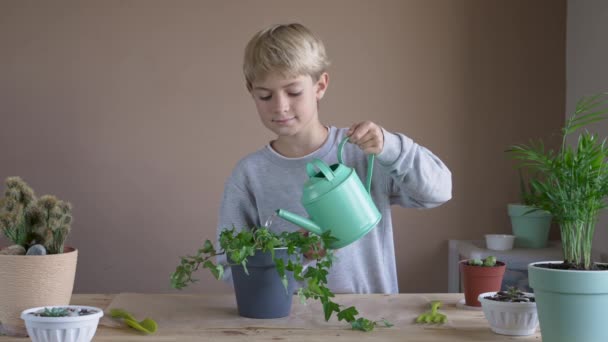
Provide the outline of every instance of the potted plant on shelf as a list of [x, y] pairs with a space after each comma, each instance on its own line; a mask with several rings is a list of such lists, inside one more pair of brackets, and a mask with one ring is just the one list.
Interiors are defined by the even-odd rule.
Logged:
[[[327, 322], [335, 312], [339, 321], [343, 320], [349, 323], [353, 329], [367, 331], [371, 330], [380, 323], [391, 326], [386, 320], [374, 321], [361, 317], [354, 306], [345, 307], [333, 301], [334, 294], [327, 286], [327, 276], [333, 261], [333, 254], [330, 249], [323, 253], [318, 252], [334, 239], [327, 233], [320, 236], [311, 234], [305, 235], [298, 232], [275, 233], [264, 227], [238, 231], [234, 228], [222, 230], [219, 239], [219, 249], [207, 239], [196, 255], [181, 257], [181, 261], [171, 276], [171, 287], [181, 289], [197, 280], [191, 277], [200, 267], [208, 269], [216, 279], [222, 279], [225, 265], [212, 261], [217, 255], [225, 255], [231, 269], [239, 314], [246, 317], [265, 318], [283, 317], [289, 315], [296, 285], [294, 281], [300, 281], [305, 285], [296, 291], [302, 301], [312, 298], [320, 301], [323, 307], [324, 317]], [[312, 251], [317, 264], [304, 267], [301, 256], [302, 251]]]
[[547, 244], [552, 219], [552, 215], [548, 212], [544, 210], [540, 210], [534, 200], [533, 188], [530, 186], [530, 182], [525, 181], [521, 170], [519, 170], [520, 182], [521, 203], [517, 204], [508, 204], [508, 213], [510, 218], [513, 235], [515, 235], [515, 246], [522, 248], [544, 248]]
[[7, 335], [18, 336], [26, 336], [27, 332], [23, 323], [19, 316], [23, 310], [33, 307], [59, 305], [68, 305], [71, 298], [77, 262], [77, 251], [73, 248], [65, 248], [64, 243], [70, 231], [72, 222], [71, 205], [50, 195], [36, 197], [33, 190], [19, 177], [8, 177], [6, 181], [5, 195], [0, 201], [0, 229], [13, 244], [0, 250], [0, 332]]
[[534, 333], [538, 325], [538, 319], [534, 294], [523, 292], [515, 287], [510, 287], [507, 291], [489, 292], [480, 294], [478, 298], [481, 304], [484, 315], [490, 324], [491, 330], [498, 334], [520, 336], [530, 335]]
[[22, 312], [21, 317], [24, 321], [29, 335], [33, 342], [87, 342], [91, 341], [95, 333], [100, 319], [103, 315], [103, 310], [95, 307], [71, 305], [62, 306], [39, 307], [28, 309]]
[[528, 266], [530, 286], [534, 289], [542, 337], [544, 342], [580, 341], [591, 342], [608, 341], [608, 332], [605, 328], [605, 311], [608, 306], [608, 273], [605, 265], [595, 263], [591, 260], [592, 242], [599, 211], [605, 208], [608, 195], [608, 147], [605, 137], [602, 141], [597, 135], [586, 131], [579, 133], [575, 146], [567, 145], [567, 137], [590, 123], [604, 119], [608, 111], [608, 92], [579, 99], [574, 113], [568, 118], [562, 131], [562, 145], [558, 151], [545, 150], [542, 142], [511, 146], [510, 151], [516, 159], [521, 160], [520, 168], [527, 168], [538, 174], [539, 178], [532, 181], [534, 200], [538, 207], [551, 213], [560, 227], [564, 260], [533, 263]]
[[506, 267], [505, 263], [501, 261], [497, 261], [495, 256], [489, 256], [484, 259], [469, 259], [460, 261], [459, 265], [462, 278], [462, 283], [465, 295], [465, 305], [471, 307], [480, 307], [481, 304], [478, 299], [479, 294], [494, 291], [499, 291], [501, 288], [502, 281]]

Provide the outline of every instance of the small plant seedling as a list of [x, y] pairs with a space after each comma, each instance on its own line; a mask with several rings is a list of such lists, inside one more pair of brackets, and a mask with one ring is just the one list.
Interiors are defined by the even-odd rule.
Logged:
[[445, 323], [447, 320], [447, 316], [436, 311], [443, 305], [441, 301], [431, 301], [431, 310], [419, 315], [416, 319], [416, 323], [421, 323], [425, 324], [434, 323]]
[[42, 317], [64, 317], [69, 315], [68, 309], [64, 308], [45, 308], [43, 312], [39, 314]]
[[495, 256], [489, 256], [484, 259], [472, 259], [467, 262], [468, 265], [474, 266], [478, 266], [491, 267], [495, 266], [497, 261]]
[[113, 319], [122, 320], [128, 326], [136, 330], [146, 334], [152, 334], [156, 332], [158, 327], [157, 323], [153, 320], [149, 318], [145, 318], [145, 319], [141, 321], [137, 321], [135, 317], [124, 309], [113, 309], [110, 311], [110, 315]]

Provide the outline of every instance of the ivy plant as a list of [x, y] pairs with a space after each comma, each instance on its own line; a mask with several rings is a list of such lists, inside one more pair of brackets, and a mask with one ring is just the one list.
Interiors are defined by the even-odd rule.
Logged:
[[[181, 261], [170, 278], [172, 287], [176, 289], [182, 289], [198, 280], [193, 278], [193, 274], [202, 267], [208, 269], [216, 279], [222, 279], [224, 272], [224, 267], [232, 265], [242, 265], [246, 274], [248, 257], [253, 256], [257, 250], [271, 253], [277, 272], [287, 292], [288, 281], [286, 272], [293, 272], [294, 279], [304, 284], [298, 291], [298, 295], [302, 303], [311, 298], [318, 301], [322, 304], [325, 322], [329, 320], [334, 312], [337, 316], [338, 320], [350, 323], [353, 330], [370, 331], [379, 325], [390, 327], [391, 323], [385, 320], [374, 321], [360, 316], [358, 310], [353, 306], [346, 307], [337, 303], [332, 299], [336, 296], [327, 286], [327, 276], [333, 263], [334, 257], [332, 250], [327, 249], [324, 254], [320, 252], [335, 238], [330, 236], [329, 232], [319, 236], [311, 234], [305, 235], [298, 232], [287, 232], [275, 233], [264, 227], [255, 227], [251, 229], [238, 230], [234, 226], [230, 229], [225, 229], [220, 233], [218, 249], [209, 239], [205, 241], [202, 247], [192, 256], [181, 256]], [[302, 263], [301, 251], [311, 251], [316, 264], [305, 269]], [[288, 255], [296, 258], [290, 258], [286, 265], [281, 258], [275, 258], [274, 248], [286, 247]], [[217, 255], [227, 255], [228, 265], [219, 264], [214, 261]]]

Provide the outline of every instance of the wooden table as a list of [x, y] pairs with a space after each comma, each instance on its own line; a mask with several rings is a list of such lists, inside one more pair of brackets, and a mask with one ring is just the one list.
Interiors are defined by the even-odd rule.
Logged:
[[[541, 341], [539, 330], [534, 336], [516, 337], [499, 335], [492, 332], [481, 311], [461, 309], [455, 306], [463, 294], [446, 294], [348, 295], [336, 295], [336, 302], [346, 305], [354, 305], [361, 311], [366, 311], [366, 318], [374, 319], [382, 317], [369, 317], [378, 313], [396, 325], [390, 328], [377, 328], [371, 332], [352, 331], [345, 322], [339, 322], [334, 318], [329, 322], [323, 322], [320, 304], [313, 302], [303, 306], [295, 297], [291, 316], [287, 319], [269, 320], [258, 320], [243, 318], [237, 315], [234, 294], [216, 295], [177, 295], [173, 294], [139, 295], [143, 303], [158, 301], [166, 303], [177, 301], [184, 303], [196, 302], [198, 318], [188, 313], [189, 321], [179, 326], [172, 326], [171, 320], [179, 316], [181, 304], [154, 316], [149, 315], [159, 321], [159, 329], [155, 335], [142, 335], [129, 328], [112, 328], [104, 325], [100, 325], [93, 341], [148, 341], [152, 342], [171, 341], [343, 341], [419, 341], [423, 342], [506, 341]], [[443, 305], [440, 311], [448, 316], [448, 323], [441, 325], [420, 325], [413, 322], [414, 317], [428, 309], [427, 305], [430, 300], [441, 300]], [[106, 309], [117, 295], [102, 294], [75, 294], [72, 298], [72, 304], [89, 305]], [[0, 336], [0, 342], [23, 342], [29, 339]], [[307, 317], [311, 317], [311, 322], [306, 322]]]

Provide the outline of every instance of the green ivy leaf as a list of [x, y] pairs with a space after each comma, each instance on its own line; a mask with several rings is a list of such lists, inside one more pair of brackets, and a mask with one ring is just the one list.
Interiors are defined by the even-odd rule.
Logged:
[[356, 308], [352, 306], [339, 312], [337, 317], [339, 321], [345, 320], [347, 322], [351, 322], [355, 320], [355, 316], [358, 315], [358, 311], [355, 309]]
[[275, 268], [280, 277], [284, 277], [285, 275], [285, 267], [283, 259], [276, 259], [274, 260], [275, 266]]
[[241, 264], [244, 270], [245, 274], [249, 276], [249, 273], [247, 267], [247, 260], [245, 259], [241, 261]]
[[382, 321], [386, 328], [387, 327], [391, 327], [395, 325], [385, 319], [380, 320]]
[[220, 280], [223, 276], [224, 270], [222, 265], [215, 265], [212, 261], [208, 260], [206, 260], [203, 264], [203, 268], [208, 268], [216, 279]]
[[357, 330], [368, 332], [373, 330], [376, 324], [377, 323], [364, 318], [360, 318], [350, 323], [352, 324], [351, 325], [352, 329]]
[[297, 294], [299, 298], [300, 302], [300, 304], [305, 305], [308, 298], [304, 289], [303, 288], [299, 288]]
[[325, 317], [325, 321], [329, 321], [333, 312], [340, 312], [339, 307], [339, 305], [331, 301], [327, 300], [322, 300], [323, 304], [323, 308]]
[[209, 254], [215, 254], [215, 249], [213, 246], [213, 245], [210, 240], [206, 240], [202, 249], [201, 250], [202, 253]]

